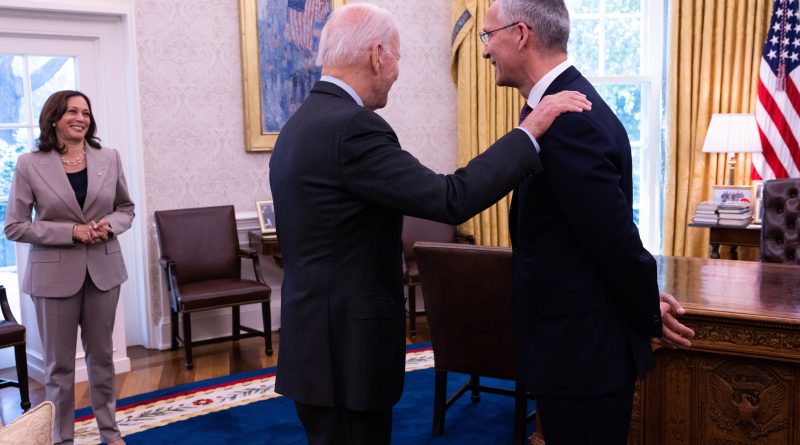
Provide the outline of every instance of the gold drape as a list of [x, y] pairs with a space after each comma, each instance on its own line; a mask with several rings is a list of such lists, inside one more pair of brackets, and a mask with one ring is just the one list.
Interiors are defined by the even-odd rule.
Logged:
[[[519, 112], [523, 104], [522, 98], [515, 89], [496, 87], [493, 68], [490, 63], [482, 58], [483, 45], [479, 41], [478, 36], [489, 4], [489, 0], [453, 0], [453, 24], [452, 75], [457, 85], [458, 99], [458, 162], [461, 167], [487, 148], [499, 138], [518, 125]], [[474, 235], [477, 244], [506, 246], [510, 245], [508, 226], [509, 195], [462, 226], [461, 230]]]
[[[758, 75], [762, 48], [767, 34], [772, 2], [768, 0], [671, 0], [670, 9], [671, 16], [668, 100], [668, 125], [669, 141], [666, 177], [666, 196], [664, 230], [664, 254], [669, 255], [704, 257], [708, 255], [708, 230], [687, 228], [698, 202], [711, 199], [713, 184], [726, 184], [727, 162], [726, 154], [705, 154], [701, 150], [712, 113], [754, 113], [757, 96]], [[750, 155], [737, 155], [735, 176], [737, 184], [749, 184], [751, 168]], [[740, 259], [758, 259], [756, 249], [740, 249]]]

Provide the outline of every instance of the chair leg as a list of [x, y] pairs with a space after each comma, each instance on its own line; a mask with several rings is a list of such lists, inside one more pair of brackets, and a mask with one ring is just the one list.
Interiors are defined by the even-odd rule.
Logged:
[[24, 412], [31, 408], [31, 404], [29, 395], [28, 378], [28, 370], [25, 344], [14, 346], [16, 367], [21, 403], [20, 405]]
[[232, 306], [232, 339], [234, 342], [240, 339], [241, 326], [240, 319], [240, 306]]
[[443, 434], [445, 420], [447, 397], [447, 371], [440, 370], [436, 369], [435, 374], [434, 405], [433, 420], [432, 435], [437, 437]]
[[265, 338], [266, 354], [268, 356], [273, 356], [273, 349], [271, 337], [271, 315], [270, 302], [262, 302], [262, 315], [264, 338]]
[[512, 443], [518, 445], [525, 445], [526, 441], [525, 432], [526, 434], [527, 404], [527, 398], [522, 382], [516, 382], [515, 389], [515, 395], [513, 433], [513, 438]]
[[185, 352], [185, 365], [187, 370], [193, 370], [192, 348], [191, 325], [190, 317], [190, 313], [184, 311], [183, 316], [183, 333], [184, 337], [183, 340]]
[[476, 403], [480, 401], [480, 391], [479, 387], [480, 383], [480, 379], [479, 375], [473, 374], [470, 375], [471, 401], [472, 403]]
[[178, 334], [179, 330], [178, 323], [179, 325], [178, 318], [178, 313], [173, 309], [170, 310], [171, 322], [171, 350], [176, 351], [178, 350]]
[[411, 338], [416, 336], [416, 302], [415, 285], [408, 285], [408, 296], [409, 318], [409, 330]]

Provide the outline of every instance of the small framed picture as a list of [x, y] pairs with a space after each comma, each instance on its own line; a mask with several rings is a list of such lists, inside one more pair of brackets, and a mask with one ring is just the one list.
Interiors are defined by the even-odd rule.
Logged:
[[759, 180], [754, 180], [752, 183], [753, 193], [753, 197], [754, 201], [762, 198], [763, 190], [763, 181]]
[[750, 186], [717, 185], [716, 185], [713, 185], [713, 201], [716, 203], [723, 203], [731, 201], [737, 201], [751, 203], [753, 202], [754, 187]]
[[763, 198], [759, 197], [755, 198], [753, 212], [753, 218], [752, 222], [756, 224], [762, 224], [763, 202]]
[[258, 201], [256, 204], [260, 227], [262, 234], [276, 233], [275, 214], [273, 205], [273, 201]]

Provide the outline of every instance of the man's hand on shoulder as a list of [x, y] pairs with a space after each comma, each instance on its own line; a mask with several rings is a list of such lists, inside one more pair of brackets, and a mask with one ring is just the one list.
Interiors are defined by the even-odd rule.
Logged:
[[574, 91], [561, 91], [561, 92], [543, 97], [539, 104], [533, 109], [520, 126], [528, 131], [537, 139], [543, 135], [550, 127], [556, 118], [560, 115], [567, 112], [579, 112], [591, 110], [591, 103], [584, 94]]

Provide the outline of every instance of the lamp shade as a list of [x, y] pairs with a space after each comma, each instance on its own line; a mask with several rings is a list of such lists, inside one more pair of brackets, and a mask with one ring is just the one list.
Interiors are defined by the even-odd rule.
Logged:
[[762, 152], [762, 147], [755, 118], [753, 114], [713, 114], [709, 126], [702, 150], [704, 152], [719, 153]]

